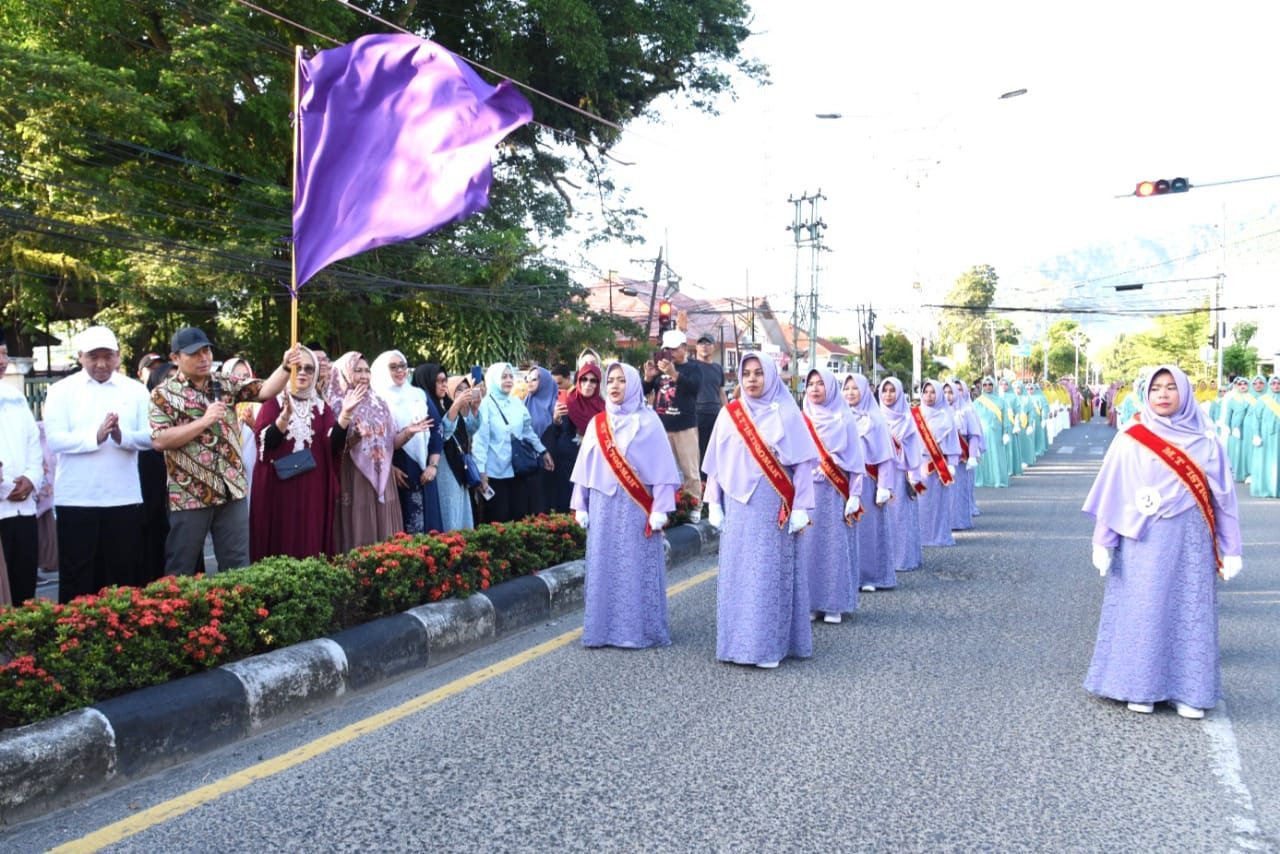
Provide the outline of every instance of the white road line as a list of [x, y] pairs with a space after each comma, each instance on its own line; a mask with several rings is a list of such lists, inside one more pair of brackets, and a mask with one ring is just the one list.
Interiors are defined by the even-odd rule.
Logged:
[[1073, 454], [1075, 450], [1075, 446], [1060, 446], [1057, 451], [1057, 453], [1064, 454]]
[[1257, 821], [1251, 794], [1241, 775], [1242, 764], [1237, 743], [1225, 701], [1220, 701], [1216, 707], [1203, 721], [1203, 728], [1209, 738], [1211, 754], [1211, 769], [1222, 785], [1227, 800], [1234, 805], [1236, 812], [1228, 818], [1234, 840], [1233, 851], [1264, 851], [1270, 849], [1270, 845]]

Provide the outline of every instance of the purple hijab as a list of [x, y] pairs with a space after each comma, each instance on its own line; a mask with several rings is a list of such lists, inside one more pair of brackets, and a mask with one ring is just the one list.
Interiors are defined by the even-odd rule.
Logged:
[[901, 453], [895, 452], [895, 460], [900, 468], [906, 471], [918, 470], [924, 464], [927, 456], [913, 417], [910, 412], [909, 401], [904, 393], [901, 381], [894, 377], [888, 377], [881, 383], [882, 388], [885, 383], [892, 384], [899, 394], [893, 406], [889, 407], [881, 403], [880, 409], [893, 437], [901, 448]]
[[890, 431], [867, 379], [863, 374], [852, 373], [845, 378], [845, 386], [851, 379], [859, 389], [860, 397], [858, 404], [851, 409], [863, 443], [864, 460], [869, 464], [878, 465], [893, 459], [895, 455]]
[[841, 387], [833, 372], [823, 369], [814, 369], [809, 372], [807, 379], [818, 373], [824, 384], [826, 392], [824, 401], [820, 404], [813, 403], [806, 394], [803, 405], [804, 412], [811, 422], [823, 444], [837, 465], [856, 477], [864, 472], [864, 463], [858, 427], [842, 396]]
[[935, 379], [927, 379], [922, 382], [922, 393], [926, 386], [933, 386], [936, 396], [935, 405], [929, 406], [921, 402], [919, 408], [928, 428], [939, 448], [944, 456], [955, 456], [960, 454], [959, 435], [957, 431], [954, 411], [945, 399], [942, 383]]
[[952, 377], [950, 382], [955, 393], [955, 402], [953, 406], [958, 415], [958, 428], [961, 434], [966, 437], [969, 445], [969, 455], [976, 458], [986, 452], [986, 445], [980, 418], [975, 411], [967, 386], [960, 378]]
[[[1113, 440], [1082, 509], [1100, 524], [1124, 537], [1141, 540], [1153, 519], [1172, 517], [1198, 506], [1180, 478], [1150, 450], [1128, 435], [1126, 429]], [[1144, 402], [1140, 422], [1162, 439], [1181, 449], [1204, 472], [1216, 510], [1219, 540], [1225, 554], [1240, 554], [1237, 499], [1228, 456], [1210, 421], [1196, 402], [1190, 382], [1185, 373], [1175, 366], [1163, 365], [1151, 374], [1152, 379], [1161, 372], [1169, 373], [1177, 384], [1180, 400], [1179, 410], [1167, 418], [1153, 412], [1149, 394]]]
[[[754, 423], [760, 436], [773, 452], [783, 466], [791, 467], [805, 462], [816, 465], [818, 455], [798, 407], [779, 377], [776, 365], [770, 357], [756, 352], [747, 352], [740, 361], [737, 372], [740, 387], [744, 367], [749, 360], [756, 360], [764, 370], [765, 387], [760, 398], [753, 398], [743, 393], [739, 399]], [[763, 474], [740, 436], [727, 411], [722, 411], [715, 424], [703, 461], [703, 471], [714, 478], [724, 492], [741, 503], [748, 502]], [[797, 503], [801, 491], [797, 483]]]
[[532, 369], [538, 374], [538, 385], [536, 391], [531, 395], [526, 395], [524, 403], [530, 414], [533, 431], [539, 438], [552, 422], [559, 390], [550, 371], [541, 366], [536, 366]]
[[581, 444], [571, 478], [574, 483], [612, 496], [617, 490], [618, 482], [598, 442], [594, 419], [607, 418], [612, 429], [616, 447], [635, 470], [641, 482], [652, 489], [655, 485], [669, 485], [674, 489], [681, 485], [682, 481], [662, 422], [655, 412], [644, 404], [642, 381], [637, 370], [629, 365], [615, 362], [608, 364], [605, 375], [616, 367], [621, 368], [626, 379], [626, 388], [623, 401], [617, 405], [606, 400], [605, 411], [596, 415], [583, 432]]

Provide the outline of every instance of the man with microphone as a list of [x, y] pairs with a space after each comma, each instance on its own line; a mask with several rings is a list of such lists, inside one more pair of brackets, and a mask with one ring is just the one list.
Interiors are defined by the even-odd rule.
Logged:
[[303, 359], [296, 345], [285, 353], [281, 364], [267, 379], [243, 379], [213, 374], [212, 344], [202, 330], [188, 326], [175, 333], [171, 342], [171, 359], [179, 369], [153, 391], [149, 410], [153, 449], [164, 451], [168, 474], [170, 530], [166, 541], [165, 568], [169, 574], [190, 574], [201, 558], [206, 537], [211, 534], [219, 571], [249, 565], [248, 483], [242, 458], [234, 405], [242, 402], [265, 401], [279, 395], [289, 380], [289, 368]]

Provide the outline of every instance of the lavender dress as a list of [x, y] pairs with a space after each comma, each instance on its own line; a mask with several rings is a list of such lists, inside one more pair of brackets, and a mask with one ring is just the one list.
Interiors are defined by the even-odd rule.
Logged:
[[662, 532], [653, 532], [650, 537], [618, 535], [624, 531], [643, 531], [648, 519], [643, 509], [620, 488], [611, 496], [593, 488], [589, 497], [590, 523], [587, 531], [584, 622], [582, 644], [588, 647], [611, 646], [632, 648], [669, 646], [665, 559]]
[[872, 586], [879, 590], [895, 588], [897, 584], [895, 567], [891, 559], [892, 548], [885, 508], [875, 505], [876, 482], [869, 477], [864, 477], [862, 491], [863, 515], [853, 528], [857, 544], [856, 558], [858, 570], [858, 583], [862, 586]]
[[[720, 538], [717, 613], [717, 660], [742, 664], [755, 664], [780, 661], [789, 656], [804, 658], [812, 656], [812, 631], [807, 581], [796, 565], [797, 537], [778, 527], [777, 519], [781, 504], [779, 496], [766, 482], [757, 486], [746, 505], [725, 496], [725, 519]], [[810, 527], [798, 537], [821, 537], [822, 533]]]
[[911, 489], [908, 485], [905, 471], [893, 463], [887, 463], [891, 470], [893, 497], [884, 508], [890, 542], [889, 561], [891, 566], [899, 572], [919, 569], [922, 564], [918, 499], [913, 499], [907, 494]]
[[845, 498], [826, 478], [814, 484], [815, 509], [812, 515], [813, 527], [797, 537], [797, 563], [806, 580], [810, 611], [841, 614], [854, 612], [858, 606], [858, 585], [857, 568], [858, 544], [855, 531], [860, 522], [854, 522], [852, 527], [846, 524], [844, 517]]
[[1201, 709], [1212, 708], [1222, 695], [1217, 638], [1217, 609], [1213, 547], [1201, 512], [1193, 508], [1173, 517], [1155, 520], [1143, 539], [1122, 538], [1109, 571], [1094, 653], [1083, 687], [1095, 694], [1123, 701], [1145, 703], [1176, 701]]
[[[955, 541], [952, 535], [952, 494], [956, 485], [943, 485], [936, 471], [930, 473], [923, 482], [927, 490], [917, 499], [921, 545], [938, 547], [955, 546]], [[949, 463], [954, 465], [954, 459], [947, 457]]]

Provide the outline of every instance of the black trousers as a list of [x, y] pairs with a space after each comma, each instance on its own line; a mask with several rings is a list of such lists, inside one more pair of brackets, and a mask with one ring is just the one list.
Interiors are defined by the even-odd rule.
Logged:
[[145, 584], [146, 564], [143, 504], [109, 507], [84, 507], [55, 505], [58, 523], [59, 559], [59, 601], [65, 603], [79, 595], [96, 593], [106, 586]]
[[10, 591], [14, 604], [19, 604], [34, 597], [36, 592], [38, 557], [39, 551], [36, 515], [12, 517], [0, 520], [0, 545], [3, 549], [7, 569]]
[[494, 491], [494, 496], [485, 503], [485, 522], [503, 522], [516, 521], [534, 513], [534, 479], [529, 477], [513, 477], [511, 478], [489, 478], [489, 485]]

